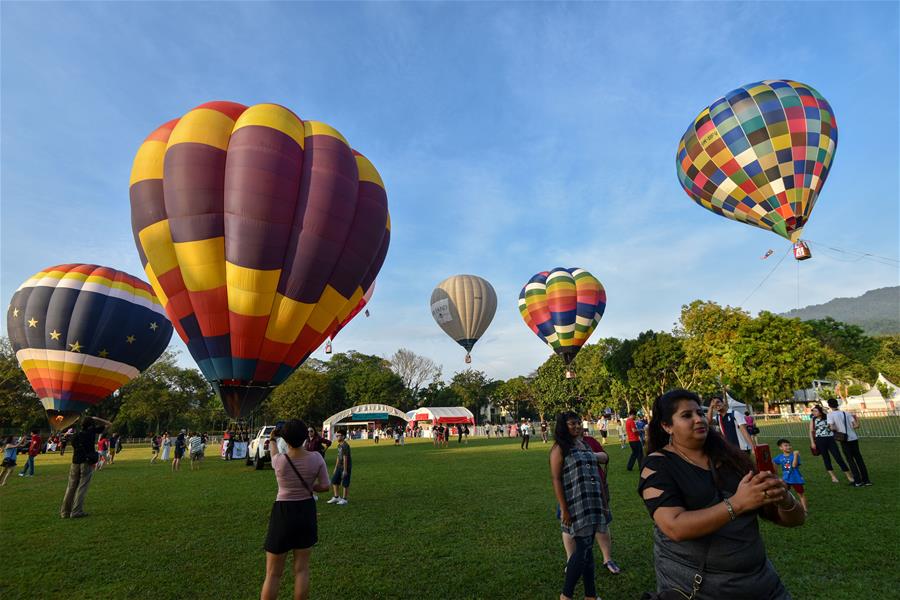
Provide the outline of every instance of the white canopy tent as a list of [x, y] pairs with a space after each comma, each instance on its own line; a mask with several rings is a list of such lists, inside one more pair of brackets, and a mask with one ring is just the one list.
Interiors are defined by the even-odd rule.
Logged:
[[730, 410], [736, 411], [739, 415], [743, 416], [745, 412], [749, 412], [752, 416], [755, 413], [752, 406], [741, 402], [733, 397], [726, 391], [726, 397], [728, 404]]
[[424, 407], [413, 411], [414, 415], [412, 420], [418, 421], [429, 421], [433, 424], [475, 424], [474, 414], [466, 408], [462, 407]]
[[333, 415], [323, 422], [323, 428], [327, 433], [328, 439], [333, 439], [335, 427], [339, 425], [367, 425], [372, 422], [385, 422], [393, 418], [399, 419], [405, 422], [409, 421], [406, 414], [391, 406], [382, 404], [365, 404], [348, 408]]

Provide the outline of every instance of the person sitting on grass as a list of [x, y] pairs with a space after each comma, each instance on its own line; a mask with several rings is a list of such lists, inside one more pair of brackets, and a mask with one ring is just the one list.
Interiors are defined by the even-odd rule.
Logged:
[[[306, 600], [309, 595], [309, 564], [312, 548], [318, 541], [316, 506], [313, 492], [324, 492], [329, 489], [327, 467], [320, 452], [307, 450], [304, 446], [309, 430], [304, 422], [293, 419], [272, 430], [269, 444], [272, 464], [278, 486], [278, 493], [271, 510], [268, 530], [264, 546], [266, 553], [266, 573], [260, 596], [261, 600], [273, 600], [277, 598], [288, 552], [293, 552], [294, 600]], [[287, 453], [282, 453], [279, 449], [276, 437], [282, 438], [287, 443]]]
[[[348, 504], [348, 491], [350, 484], [352, 463], [350, 446], [345, 437], [344, 432], [336, 432], [336, 438], [338, 445], [337, 457], [334, 470], [331, 480], [333, 496], [327, 503], [331, 504], [344, 505]], [[341, 494], [339, 488], [343, 488]]]
[[782, 438], [777, 441], [777, 445], [781, 450], [783, 454], [773, 457], [773, 463], [781, 466], [782, 472], [782, 479], [796, 493], [803, 508], [804, 512], [808, 512], [807, 501], [804, 492], [804, 485], [805, 481], [799, 469], [800, 463], [800, 451], [794, 451], [789, 440]]

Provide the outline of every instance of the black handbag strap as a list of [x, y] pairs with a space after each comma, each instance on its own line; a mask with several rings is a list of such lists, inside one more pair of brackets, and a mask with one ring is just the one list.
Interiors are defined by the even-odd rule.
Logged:
[[[692, 600], [696, 598], [702, 584], [705, 573], [712, 541], [711, 535], [707, 535], [705, 541], [703, 554], [699, 564], [699, 568], [692, 582], [691, 596], [687, 596], [688, 600]], [[724, 496], [716, 483], [717, 479], [715, 466], [713, 460], [709, 458], [709, 464], [710, 470], [719, 500], [725, 500]]]
[[301, 481], [304, 486], [309, 491], [312, 496], [314, 493], [312, 489], [308, 484], [287, 454], [285, 454], [285, 458], [288, 463], [297, 475]]

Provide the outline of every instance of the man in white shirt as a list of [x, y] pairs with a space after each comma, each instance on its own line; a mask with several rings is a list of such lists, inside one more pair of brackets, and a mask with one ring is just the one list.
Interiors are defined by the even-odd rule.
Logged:
[[831, 410], [827, 416], [827, 422], [830, 428], [835, 434], [835, 438], [840, 442], [844, 454], [849, 464], [854, 481], [851, 485], [858, 487], [872, 486], [867, 469], [859, 449], [859, 436], [855, 430], [859, 425], [858, 419], [850, 413], [839, 409], [838, 399], [831, 399], [827, 401]]
[[519, 428], [522, 439], [520, 446], [520, 449], [527, 450], [529, 446], [530, 437], [531, 431], [531, 425], [523, 420]]

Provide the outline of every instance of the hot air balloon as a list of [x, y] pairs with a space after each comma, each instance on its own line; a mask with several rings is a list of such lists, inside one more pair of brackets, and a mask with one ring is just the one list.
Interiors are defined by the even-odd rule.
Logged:
[[371, 162], [353, 149], [338, 131], [322, 122], [304, 121], [286, 107], [274, 104], [243, 105], [230, 102], [208, 102], [159, 127], [146, 138], [135, 156], [130, 183], [133, 234], [145, 271], [175, 327], [203, 373], [220, 395], [227, 413], [234, 418], [246, 417], [322, 343], [336, 324], [341, 323], [358, 304], [380, 269], [388, 249], [390, 224], [384, 183]]
[[[326, 354], [330, 354], [332, 350], [332, 346], [331, 343], [339, 332], [357, 315], [365, 308], [371, 299], [375, 286], [374, 281], [360, 300], [358, 304], [342, 322], [338, 324], [330, 334], [325, 347]], [[369, 317], [369, 312], [366, 308], [364, 316]]]
[[700, 113], [681, 139], [676, 158], [677, 175], [682, 187], [697, 204], [721, 216], [772, 231], [806, 249], [796, 254], [798, 259], [810, 258], [809, 249], [799, 238], [830, 171], [837, 144], [838, 134], [835, 116], [828, 102], [813, 87], [790, 80], [769, 80], [743, 86], [718, 99]]
[[67, 264], [51, 267], [37, 273], [22, 284], [14, 294], [8, 310], [7, 327], [11, 344], [21, 367], [46, 410], [51, 428], [60, 430], [74, 423], [85, 409], [100, 402], [151, 365], [163, 353], [171, 338], [173, 329], [158, 298], [148, 284], [126, 273], [102, 266], [82, 264]]
[[606, 304], [606, 293], [601, 283], [590, 273], [584, 269], [558, 267], [549, 272], [541, 272], [533, 276], [521, 290], [518, 302], [519, 310], [527, 326], [557, 354], [561, 356], [567, 368], [566, 376], [570, 378], [575, 376], [569, 365], [594, 330], [604, 313]]
[[444, 332], [466, 350], [465, 363], [471, 363], [471, 351], [477, 341], [481, 338], [493, 319], [497, 304], [496, 294], [490, 283], [481, 277], [470, 275], [454, 275], [440, 282], [433, 291], [431, 297], [431, 308], [432, 316]]

